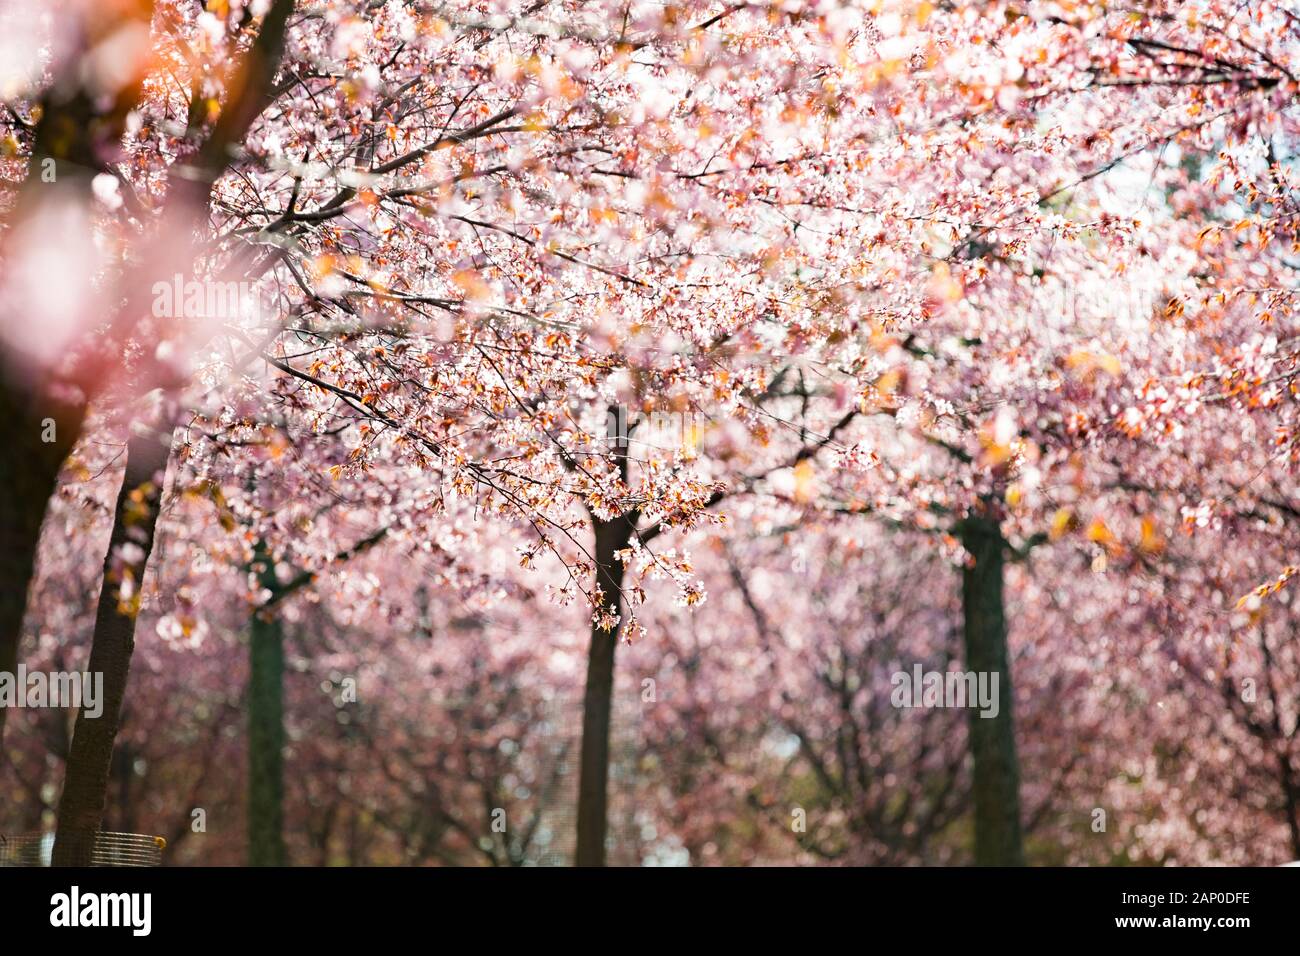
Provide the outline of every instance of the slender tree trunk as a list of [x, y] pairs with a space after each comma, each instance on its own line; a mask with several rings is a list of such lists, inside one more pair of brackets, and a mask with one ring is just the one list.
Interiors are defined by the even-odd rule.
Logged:
[[975, 812], [975, 861], [977, 865], [1023, 866], [1019, 789], [1019, 773], [1015, 739], [1012, 688], [1003, 597], [1004, 541], [997, 520], [981, 515], [970, 515], [960, 526], [962, 544], [973, 558], [973, 564], [963, 570], [962, 596], [966, 668], [971, 671], [998, 675], [998, 708], [996, 717], [981, 717], [979, 707], [970, 710], [970, 743], [973, 760], [973, 781]]
[[[128, 441], [126, 471], [116, 504], [111, 539], [104, 561], [101, 587], [88, 667], [92, 680], [102, 674], [101, 714], [92, 717], [84, 703], [76, 719], [58, 814], [53, 860], [55, 865], [85, 865], [93, 848], [93, 834], [100, 829], [105, 809], [114, 744], [119, 724], [134, 644], [136, 619], [147, 563], [152, 550], [170, 442], [153, 433], [132, 435]], [[127, 575], [134, 584], [131, 598], [121, 598], [121, 586]]]
[[[284, 743], [283, 702], [284, 649], [283, 624], [273, 610], [259, 610], [252, 618], [250, 638], [250, 666], [248, 692], [248, 861], [250, 866], [285, 866], [287, 861], [283, 829], [283, 749]], [[256, 560], [260, 563], [263, 586], [273, 590], [276, 585], [271, 557], [263, 547], [259, 547]]]
[[[251, 866], [287, 866], [288, 862], [283, 823], [284, 783], [284, 628], [275, 606], [314, 580], [312, 574], [303, 571], [284, 584], [278, 582], [272, 557], [264, 542], [258, 542], [252, 565], [261, 585], [271, 596], [255, 611], [250, 625], [249, 674], [247, 693], [249, 738], [248, 743], [247, 858]], [[384, 526], [337, 555], [336, 561], [347, 561], [373, 547], [386, 537], [388, 528]]]
[[[622, 620], [619, 627], [607, 632], [592, 624], [583, 711], [575, 861], [576, 866], [604, 866], [607, 828], [607, 796], [615, 655]], [[614, 613], [622, 614], [621, 589], [625, 568], [613, 555], [628, 546], [635, 526], [636, 514], [628, 514], [612, 521], [594, 520], [597, 578], [604, 595], [605, 607]]]

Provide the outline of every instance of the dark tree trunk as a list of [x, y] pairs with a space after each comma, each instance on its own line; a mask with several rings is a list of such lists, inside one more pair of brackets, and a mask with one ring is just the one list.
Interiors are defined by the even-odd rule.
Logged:
[[963, 570], [962, 597], [966, 668], [971, 671], [998, 675], [998, 711], [995, 717], [981, 717], [979, 708], [970, 709], [970, 744], [973, 760], [973, 785], [975, 809], [975, 861], [977, 865], [1023, 866], [1019, 789], [1019, 774], [1014, 727], [1013, 698], [1003, 597], [1004, 541], [997, 520], [981, 515], [970, 515], [960, 526], [962, 544], [973, 558], [973, 564]]
[[[615, 654], [622, 620], [619, 626], [609, 633], [592, 624], [583, 711], [575, 861], [576, 866], [604, 866], [607, 826], [607, 797]], [[613, 555], [628, 546], [635, 526], [635, 513], [610, 521], [594, 520], [597, 578], [604, 595], [605, 607], [617, 614], [622, 611], [621, 592], [625, 567]]]
[[[91, 676], [102, 674], [102, 714], [90, 717], [84, 704], [76, 719], [59, 809], [53, 859], [54, 865], [86, 865], [92, 850], [93, 835], [101, 826], [105, 809], [114, 744], [119, 725], [134, 644], [136, 619], [147, 563], [152, 550], [170, 443], [153, 434], [132, 435], [128, 442], [126, 471], [116, 504], [111, 539], [105, 559], [88, 669]], [[120, 601], [120, 587], [125, 573], [134, 581], [134, 596], [129, 602]], [[119, 554], [128, 543], [140, 549], [135, 561], [124, 561]]]
[[[49, 383], [16, 381], [5, 365], [21, 356], [0, 356], [0, 445], [5, 452], [0, 461], [0, 671], [13, 673], [18, 663], [18, 644], [43, 520], [50, 498], [55, 492], [59, 470], [80, 434], [85, 414], [85, 405], [63, 404], [45, 394]], [[54, 77], [41, 102], [41, 119], [36, 125], [26, 181], [14, 205], [2, 216], [10, 224], [21, 221], [50, 196], [55, 182], [64, 194], [88, 194], [92, 177], [105, 166], [101, 146], [118, 142], [138, 90], [135, 84], [125, 84], [112, 104], [96, 103], [94, 94], [76, 80], [79, 58], [73, 57], [63, 74]], [[132, 8], [131, 16], [147, 28], [152, 15], [152, 4]], [[53, 161], [54, 183], [45, 180], [47, 161]], [[46, 421], [55, 422], [53, 441], [47, 441]], [[6, 711], [0, 707], [0, 741], [2, 745]], [[40, 321], [26, 315], [17, 321]]]
[[[284, 647], [282, 622], [273, 610], [259, 610], [253, 617], [250, 631], [248, 703], [248, 861], [250, 866], [284, 866], [287, 862], [283, 829], [283, 748], [284, 744], [283, 703]], [[274, 591], [276, 585], [272, 560], [264, 548], [259, 547], [257, 555], [263, 586]]]
[[[278, 581], [272, 556], [263, 541], [255, 549], [253, 568], [261, 586], [271, 595], [254, 614], [250, 625], [249, 672], [247, 695], [249, 731], [248, 749], [247, 858], [250, 866], [287, 866], [288, 862], [283, 823], [284, 785], [284, 628], [276, 610], [278, 604], [313, 581], [314, 575], [304, 571], [283, 584]], [[382, 541], [389, 531], [384, 526], [336, 556], [337, 561], [347, 561]]]
[[[52, 404], [48, 409], [33, 408], [29, 394], [8, 379], [5, 369], [0, 365], [0, 446], [6, 451], [0, 458], [0, 672], [14, 673], [19, 659], [18, 648], [29, 589], [33, 575], [41, 528], [50, 498], [54, 494], [60, 469], [79, 432], [81, 423], [80, 410]], [[7, 709], [0, 707], [0, 739], [2, 743]]]

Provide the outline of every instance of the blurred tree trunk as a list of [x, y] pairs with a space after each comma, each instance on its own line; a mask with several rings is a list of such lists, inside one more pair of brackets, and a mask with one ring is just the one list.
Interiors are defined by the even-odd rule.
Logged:
[[[284, 715], [283, 701], [284, 645], [283, 624], [273, 608], [262, 607], [253, 615], [250, 631], [248, 701], [248, 862], [250, 866], [284, 866], [287, 862], [283, 829], [283, 779]], [[259, 544], [255, 557], [262, 586], [275, 594], [278, 590], [273, 561], [264, 544]]]
[[[261, 586], [269, 595], [254, 613], [250, 626], [249, 675], [247, 694], [249, 738], [248, 743], [248, 860], [250, 866], [287, 866], [288, 862], [283, 823], [284, 782], [284, 629], [276, 606], [316, 580], [315, 572], [301, 571], [282, 583], [277, 578], [274, 559], [265, 541], [259, 541], [254, 552], [253, 567]], [[389, 528], [381, 527], [334, 557], [334, 563], [343, 564], [385, 540]]]
[[[49, 397], [49, 381], [16, 382], [3, 366], [10, 357], [0, 357], [0, 446], [8, 452], [0, 466], [0, 671], [14, 672], [18, 659], [18, 645], [43, 519], [61, 467], [84, 427], [86, 402], [103, 382], [78, 379], [60, 383], [82, 393], [81, 403], [63, 404]], [[105, 170], [113, 155], [103, 147], [119, 142], [146, 75], [142, 69], [106, 103], [87, 87], [83, 57], [71, 56], [67, 69], [47, 86], [33, 140], [27, 178], [4, 222], [10, 226], [26, 218], [52, 191], [47, 168], [52, 162], [53, 180], [63, 192], [88, 196], [92, 177]], [[185, 164], [186, 175], [170, 175], [175, 191], [201, 196], [200, 215], [206, 218], [207, 192], [230, 163], [231, 151], [270, 102], [294, 0], [273, 0], [231, 86], [236, 92], [195, 157]], [[134, 22], [148, 30], [153, 18], [152, 1], [125, 5], [89, 5], [73, 31], [88, 48]], [[134, 325], [130, 315], [115, 331], [109, 346], [120, 348], [123, 331]], [[47, 420], [57, 422], [54, 441], [43, 440]], [[0, 707], [0, 745], [3, 740], [6, 712]], [[199, 174], [193, 182], [187, 177], [197, 169]]]
[[[4, 369], [0, 367], [0, 446], [6, 450], [0, 462], [0, 672], [15, 673], [18, 661], [18, 648], [30, 584], [33, 576], [41, 528], [50, 498], [55, 494], [59, 470], [75, 439], [76, 429], [52, 415], [47, 420], [29, 406], [27, 397], [6, 378]], [[0, 706], [0, 743], [3, 738], [7, 709]]]
[[996, 717], [981, 717], [979, 707], [970, 708], [970, 744], [973, 760], [973, 786], [975, 809], [975, 860], [977, 865], [1023, 866], [1019, 789], [1019, 774], [1014, 727], [1013, 698], [1004, 607], [1003, 578], [1006, 543], [995, 518], [973, 513], [958, 526], [962, 543], [974, 562], [963, 570], [962, 587], [963, 625], [967, 671], [998, 675], [998, 711]]
[[[153, 545], [170, 443], [151, 431], [132, 435], [128, 440], [126, 470], [114, 512], [114, 523], [105, 559], [88, 669], [92, 676], [102, 673], [102, 713], [97, 717], [89, 716], [84, 702], [76, 720], [59, 807], [53, 859], [54, 865], [87, 865], [93, 845], [93, 834], [102, 827], [115, 739], [118, 729], [134, 644], [136, 622], [147, 564]], [[122, 598], [121, 585], [129, 579], [133, 588], [129, 597]], [[124, 553], [127, 545], [133, 546], [131, 554]]]
[[[0, 446], [6, 450], [0, 465], [0, 671], [14, 673], [18, 660], [18, 646], [43, 520], [62, 465], [81, 433], [86, 411], [84, 404], [60, 402], [51, 397], [43, 374], [32, 381], [18, 380], [4, 364], [21, 356], [0, 357]], [[138, 99], [140, 79], [123, 85], [111, 102], [98, 102], [84, 84], [82, 58], [73, 56], [62, 73], [54, 75], [40, 101], [40, 118], [32, 132], [32, 147], [25, 181], [3, 219], [9, 227], [24, 220], [55, 194], [89, 196], [91, 179], [106, 168], [103, 145], [119, 141], [129, 112]], [[126, 23], [123, 14], [147, 28], [152, 17], [152, 3], [143, 3], [116, 10], [85, 9], [76, 24], [79, 41], [90, 47]], [[0, 707], [0, 744], [3, 740], [6, 711]]]

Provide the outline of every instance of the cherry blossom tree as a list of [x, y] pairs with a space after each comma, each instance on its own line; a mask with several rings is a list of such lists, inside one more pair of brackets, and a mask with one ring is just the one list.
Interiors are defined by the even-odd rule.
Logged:
[[[245, 746], [243, 817], [248, 859], [522, 863], [539, 858], [573, 760], [576, 862], [606, 862], [615, 706], [643, 674], [671, 692], [643, 709], [647, 801], [636, 852], [709, 862], [781, 858], [863, 863], [1104, 859], [1119, 852], [1069, 808], [1076, 794], [1118, 815], [1131, 860], [1210, 858], [1202, 795], [1173, 781], [1178, 773], [1242, 789], [1218, 741], [1247, 753], [1251, 786], [1212, 827], [1248, 826], [1299, 851], [1289, 598], [1296, 356], [1291, 316], [1296, 18], [1282, 3], [1140, 3], [1124, 10], [1051, 3], [549, 3], [280, 0], [70, 2], [5, 14], [33, 41], [0, 76], [4, 86], [0, 430], [20, 467], [0, 467], [0, 672], [15, 670], [24, 631], [41, 662], [79, 661], [106, 678], [106, 716], [27, 716], [5, 757], [30, 825], [57, 808], [60, 862], [76, 861], [72, 835], [97, 830], [147, 784], [174, 835], [211, 779], [211, 755]], [[906, 660], [1000, 676], [996, 717], [897, 709], [881, 683]], [[168, 670], [192, 654], [202, 709], [153, 739], [163, 719], [132, 703], [186, 686]], [[1142, 715], [1157, 706], [1151, 747], [1104, 725], [1108, 707]], [[548, 750], [554, 711], [581, 689], [581, 735]], [[1132, 821], [1167, 799], [1185, 818], [1145, 829]], [[164, 756], [171, 741], [210, 740], [192, 760]], [[1078, 710], [1060, 715], [1047, 702], [1066, 693]], [[145, 676], [127, 683], [139, 641]]]

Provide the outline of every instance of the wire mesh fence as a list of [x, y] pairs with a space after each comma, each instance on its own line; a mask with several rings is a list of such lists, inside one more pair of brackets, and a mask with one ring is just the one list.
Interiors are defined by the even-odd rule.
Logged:
[[[74, 865], [97, 867], [160, 867], [165, 841], [160, 837], [150, 835], [104, 832], [64, 835], [68, 861]], [[28, 833], [24, 834], [0, 834], [0, 867], [49, 867], [53, 865], [55, 837], [54, 833]]]

